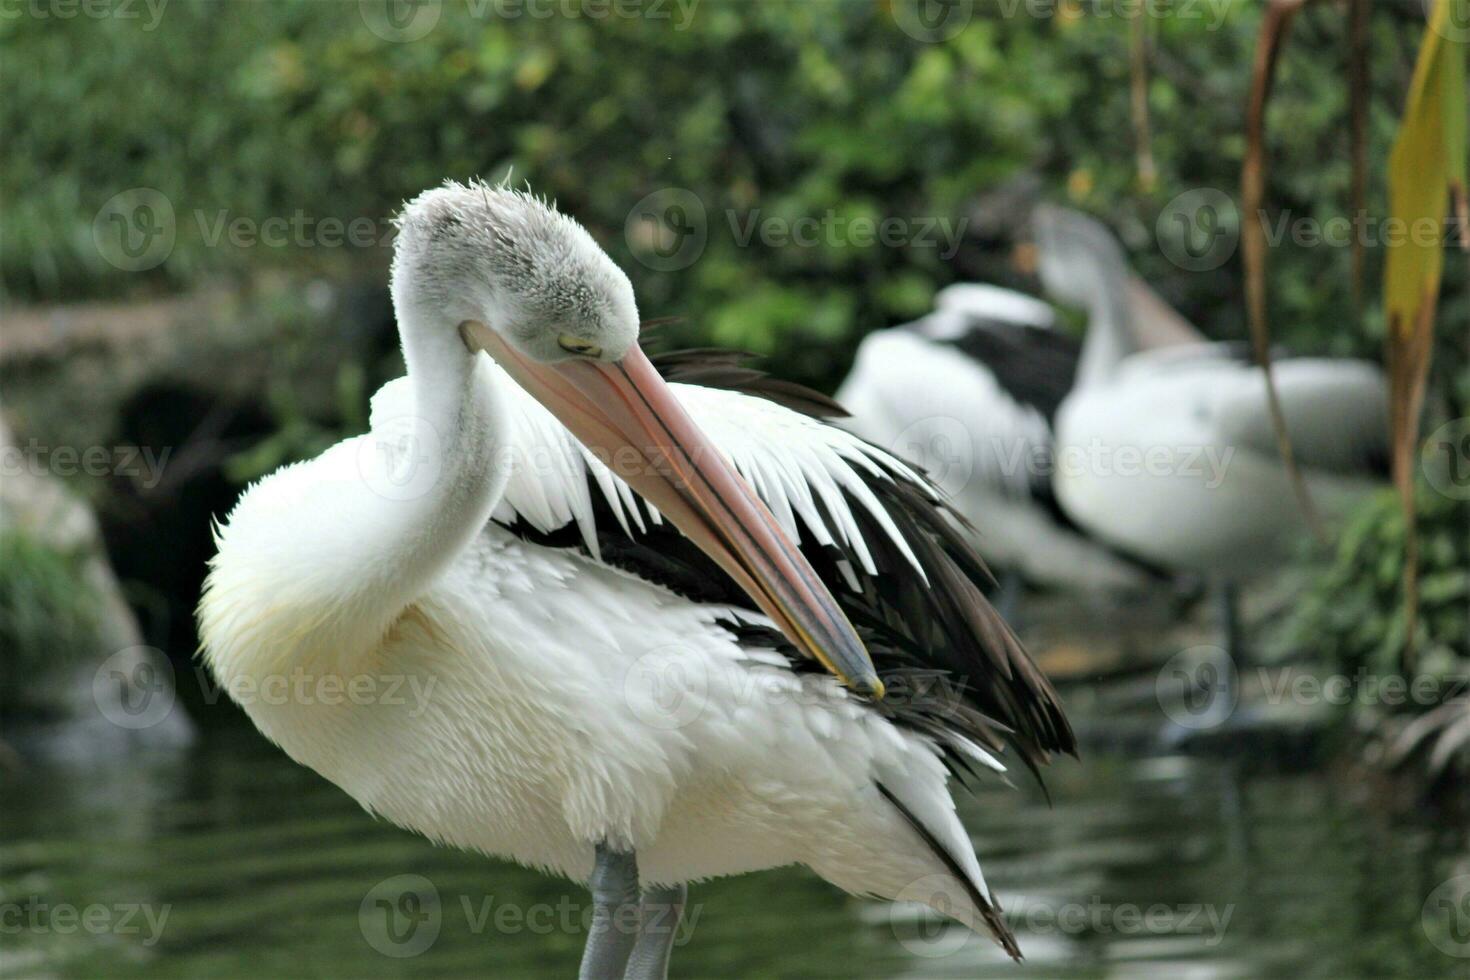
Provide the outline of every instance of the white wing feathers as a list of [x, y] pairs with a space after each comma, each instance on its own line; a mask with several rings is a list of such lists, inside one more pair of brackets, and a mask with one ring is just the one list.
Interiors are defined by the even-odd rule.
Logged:
[[[851, 507], [859, 507], [886, 536], [922, 578], [924, 571], [908, 543], [866, 481], [897, 476], [927, 489], [928, 485], [903, 462], [846, 431], [765, 400], [736, 392], [676, 383], [670, 386], [696, 423], [752, 485], [787, 533], [800, 543], [803, 524], [817, 545], [838, 547], [870, 575], [879, 572]], [[500, 401], [511, 468], [508, 486], [492, 517], [503, 524], [522, 518], [539, 531], [550, 532], [575, 522], [589, 552], [600, 559], [591, 493], [601, 494], [626, 535], [663, 522], [660, 514], [573, 437], [559, 421], [490, 361]], [[412, 413], [412, 391], [404, 377], [386, 383], [371, 399], [371, 420], [375, 430], [387, 418]]]
[[1017, 401], [1003, 390], [990, 370], [955, 349], [901, 328], [873, 332], [863, 339], [852, 369], [835, 398], [854, 414], [842, 423], [882, 446], [903, 454], [932, 473], [952, 472], [956, 456], [969, 465], [975, 480], [995, 492], [1023, 498], [1031, 492], [1034, 470], [1031, 461], [1050, 452], [1053, 438], [1047, 419], [1035, 408]]
[[[1304, 466], [1345, 474], [1371, 471], [1374, 460], [1387, 460], [1389, 420], [1387, 382], [1380, 368], [1366, 362], [1341, 359], [1299, 358], [1279, 361], [1275, 367], [1277, 388], [1295, 453]], [[1269, 410], [1263, 373], [1258, 368], [1233, 365], [1234, 373], [1217, 385], [1216, 403], [1217, 425], [1228, 445], [1237, 445], [1274, 458], [1278, 449]]]

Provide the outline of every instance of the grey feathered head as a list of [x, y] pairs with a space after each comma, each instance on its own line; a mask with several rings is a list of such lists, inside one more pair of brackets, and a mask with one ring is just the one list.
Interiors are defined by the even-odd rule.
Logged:
[[609, 360], [619, 358], [637, 339], [639, 318], [630, 280], [579, 223], [530, 193], [476, 181], [465, 185], [450, 181], [408, 202], [399, 217], [393, 270], [394, 298], [399, 308], [437, 309], [455, 320], [483, 320], [529, 358], [549, 363], [569, 356], [557, 338], [571, 335], [601, 349]]
[[1036, 208], [1032, 220], [1038, 258], [1038, 270], [1045, 290], [1053, 298], [1063, 303], [1086, 307], [1103, 291], [1120, 286], [1127, 273], [1126, 260], [1119, 243], [1111, 231], [1099, 221], [1079, 211], [1043, 203]]

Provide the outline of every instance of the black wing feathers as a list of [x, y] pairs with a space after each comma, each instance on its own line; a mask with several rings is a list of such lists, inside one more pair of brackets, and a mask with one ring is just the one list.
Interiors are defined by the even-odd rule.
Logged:
[[1053, 422], [1058, 408], [1074, 385], [1081, 347], [1077, 340], [1057, 330], [1009, 321], [972, 317], [968, 328], [953, 337], [938, 341], [954, 347], [989, 370], [1000, 385], [1016, 402], [1034, 407], [1049, 423]]

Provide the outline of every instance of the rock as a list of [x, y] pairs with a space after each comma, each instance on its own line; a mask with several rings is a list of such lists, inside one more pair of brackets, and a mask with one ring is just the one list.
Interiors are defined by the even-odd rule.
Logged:
[[[53, 719], [72, 734], [91, 732], [85, 742], [112, 745], [159, 740], [176, 743], [190, 739], [191, 726], [183, 712], [173, 708], [172, 668], [162, 653], [144, 644], [143, 635], [107, 559], [95, 515], [86, 503], [71, 493], [17, 443], [4, 419], [0, 419], [0, 458], [4, 479], [0, 481], [0, 534], [20, 533], [33, 545], [75, 560], [79, 585], [90, 594], [93, 652], [71, 663], [56, 664], [56, 670], [12, 670], [12, 681], [2, 693], [8, 737], [16, 738], [9, 730], [24, 719]], [[65, 655], [60, 650], [28, 651], [9, 649], [0, 654], [14, 662], [44, 662], [49, 657]], [[0, 574], [26, 574], [24, 569], [10, 568]], [[169, 710], [157, 709], [166, 700]]]

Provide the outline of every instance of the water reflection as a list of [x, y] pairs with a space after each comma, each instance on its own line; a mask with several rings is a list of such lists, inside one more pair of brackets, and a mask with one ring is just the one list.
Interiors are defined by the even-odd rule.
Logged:
[[[1467, 976], [1470, 964], [1431, 945], [1421, 918], [1426, 898], [1449, 873], [1465, 838], [1377, 818], [1319, 772], [1294, 772], [1258, 758], [1161, 756], [1139, 759], [1097, 749], [1053, 768], [1051, 807], [1033, 787], [986, 786], [963, 804], [984, 866], [1020, 936], [1028, 964], [1014, 967], [991, 943], [936, 924], [912, 906], [871, 903], [843, 896], [804, 871], [789, 870], [709, 883], [691, 889], [690, 938], [675, 954], [675, 975], [860, 976], [1236, 977]], [[583, 941], [584, 892], [564, 882], [427, 843], [370, 818], [335, 788], [293, 764], [243, 725], [202, 732], [196, 744], [140, 753], [67, 752], [38, 763], [34, 746], [21, 746], [33, 764], [4, 778], [0, 870], [5, 932], [0, 968], [6, 975], [212, 977], [252, 975], [341, 976], [573, 975]]]

